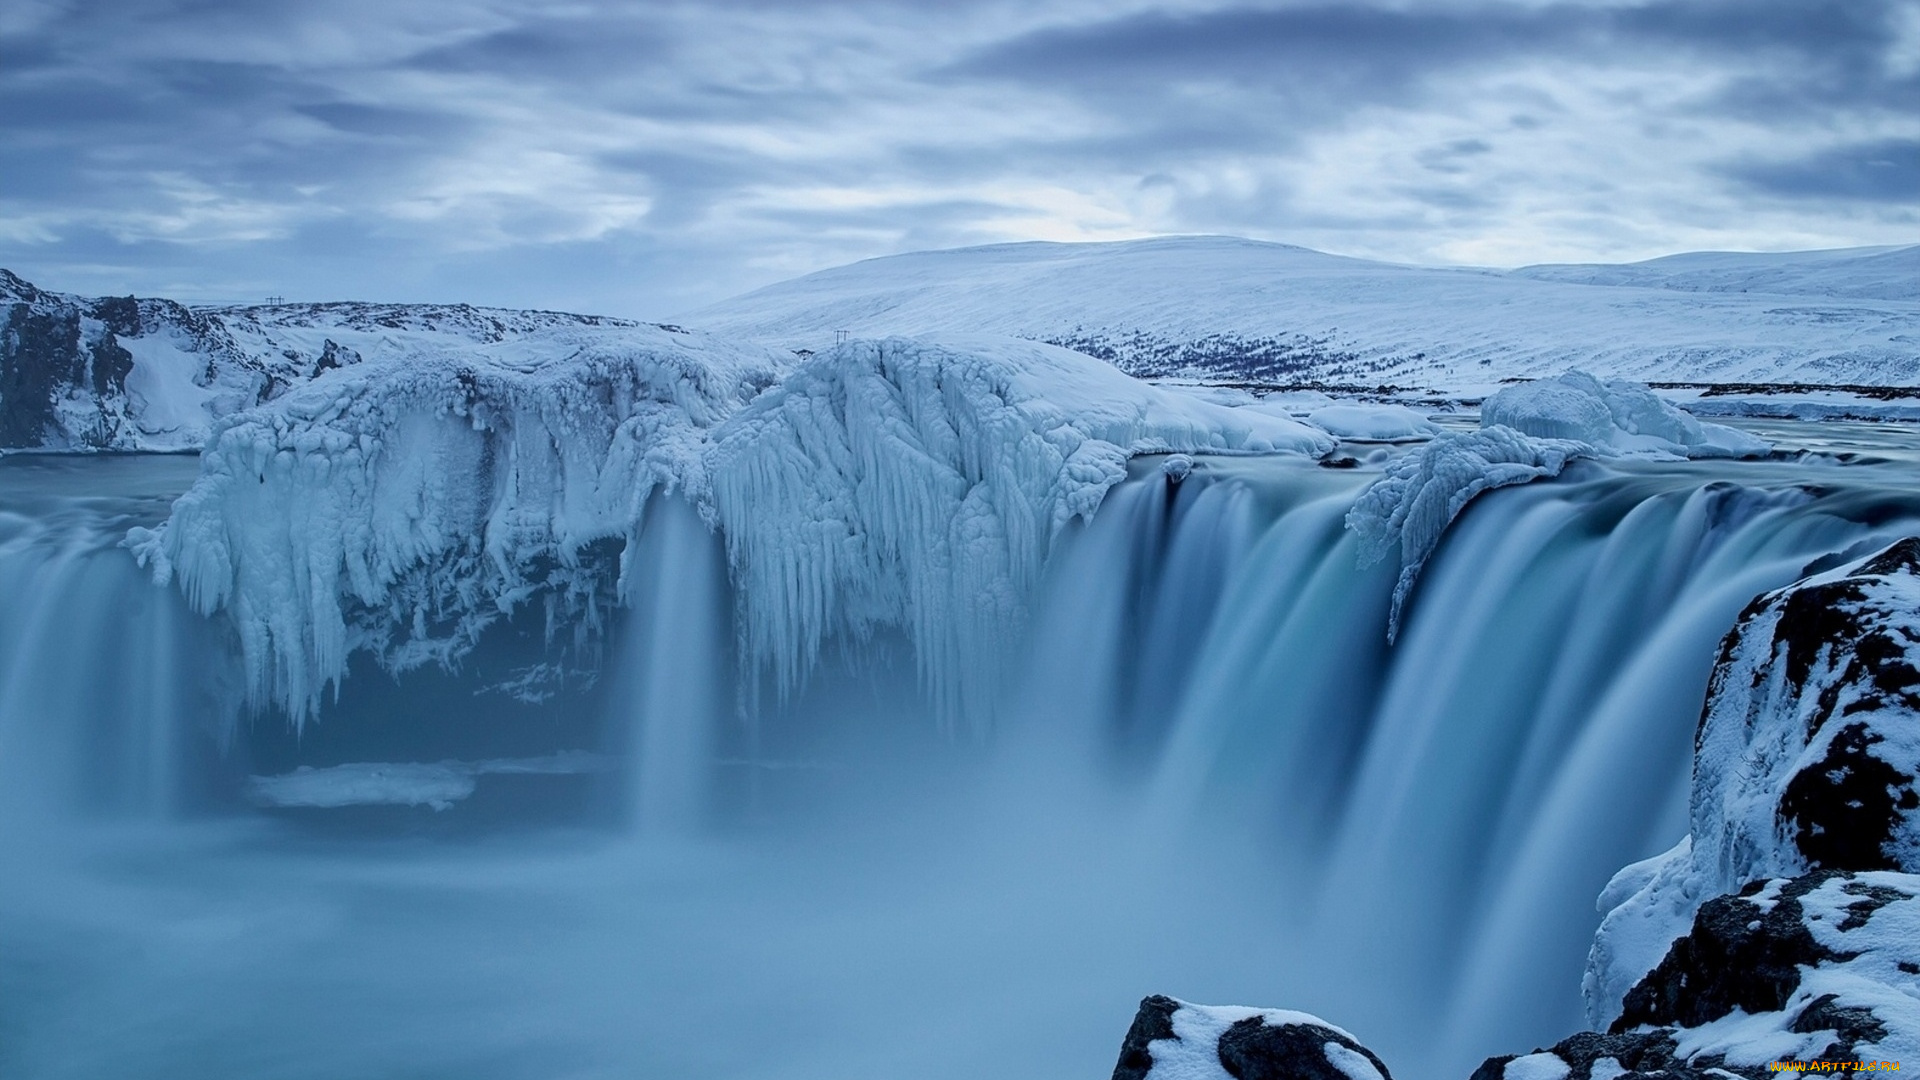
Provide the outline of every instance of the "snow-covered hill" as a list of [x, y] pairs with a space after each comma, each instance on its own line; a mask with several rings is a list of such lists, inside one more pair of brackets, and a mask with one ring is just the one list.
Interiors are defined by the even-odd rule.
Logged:
[[371, 360], [462, 356], [485, 346], [491, 354], [517, 354], [532, 362], [582, 351], [648, 347], [666, 327], [593, 316], [442, 305], [343, 303], [191, 308], [164, 299], [90, 298], [45, 291], [0, 269], [0, 448], [26, 448], [167, 451], [199, 449], [217, 419], [270, 400], [325, 372]]
[[842, 329], [856, 336], [952, 330], [1000, 333], [1061, 344], [1111, 360], [1133, 374], [1188, 375], [1286, 382], [1395, 383], [1466, 392], [1486, 389], [1506, 378], [1550, 375], [1576, 366], [1599, 375], [1654, 381], [1913, 385], [1920, 377], [1920, 247], [1772, 255], [1699, 254], [1625, 266], [1535, 267], [1517, 271], [1412, 267], [1334, 256], [1293, 246], [1222, 237], [1182, 237], [1102, 244], [1025, 243], [911, 254], [869, 260], [785, 282], [684, 316], [686, 324], [795, 349], [818, 349]]
[[1691, 291], [1835, 297], [1912, 302], [1920, 298], [1920, 245], [1777, 253], [1694, 252], [1628, 264], [1550, 264], [1519, 268], [1512, 274], [1543, 280], [1595, 285], [1638, 286]]

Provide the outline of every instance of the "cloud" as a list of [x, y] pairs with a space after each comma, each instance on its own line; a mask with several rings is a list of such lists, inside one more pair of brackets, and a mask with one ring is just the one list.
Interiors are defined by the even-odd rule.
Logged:
[[1911, 0], [1397, 0], [1378, 3], [1052, 0], [931, 4], [880, 0], [541, 3], [534, 0], [129, 0], [113, 4], [18, 1], [0, 15], [0, 262], [57, 288], [152, 291], [481, 300], [659, 317], [796, 272], [913, 247], [1034, 238], [1101, 238], [1195, 231], [1242, 233], [1398, 260], [1542, 261], [1647, 256], [1689, 247], [1826, 246], [1914, 238], [1920, 6]]
[[1756, 190], [1793, 199], [1821, 201], [1852, 200], [1912, 205], [1920, 204], [1920, 139], [1886, 140], [1828, 148], [1790, 161], [1734, 165], [1727, 170], [1731, 176]]

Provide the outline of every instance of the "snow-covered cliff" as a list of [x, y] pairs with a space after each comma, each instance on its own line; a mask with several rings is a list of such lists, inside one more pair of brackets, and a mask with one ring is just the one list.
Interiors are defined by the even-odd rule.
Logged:
[[617, 319], [546, 312], [476, 308], [465, 305], [410, 305], [343, 303], [190, 308], [165, 299], [88, 298], [44, 290], [0, 269], [0, 449], [197, 451], [220, 418], [270, 400], [327, 371], [374, 359], [441, 359], [512, 342], [523, 343], [525, 356], [558, 355], [588, 343], [613, 349], [647, 341], [662, 328]]

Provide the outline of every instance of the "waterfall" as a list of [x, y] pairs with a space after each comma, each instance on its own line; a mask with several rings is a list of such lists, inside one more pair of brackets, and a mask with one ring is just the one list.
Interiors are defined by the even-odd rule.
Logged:
[[[380, 808], [348, 841], [384, 844], [493, 808], [519, 813], [490, 792], [618, 789], [618, 812], [597, 796], [559, 799], [550, 820], [602, 836], [593, 861], [487, 873], [485, 858], [407, 850], [445, 880], [335, 853], [329, 871], [439, 914], [443, 888], [469, 898], [447, 914], [414, 922], [420, 955], [505, 928], [520, 933], [504, 900], [496, 909], [476, 898], [541, 886], [554, 930], [580, 925], [578, 943], [523, 946], [536, 968], [549, 953], [621, 977], [575, 989], [557, 973], [550, 1008], [607, 1035], [580, 1053], [625, 1062], [626, 1031], [603, 995], [686, 997], [686, 1030], [648, 1021], [697, 1072], [715, 1023], [753, 991], [793, 996], [758, 1003], [771, 1017], [821, 1001], [922, 1000], [954, 1017], [953, 1031], [899, 1024], [854, 1006], [809, 1017], [901, 1071], [927, 1075], [978, 1073], [966, 1044], [994, 1023], [1021, 1045], [1056, 1044], [1057, 1061], [1099, 1073], [1131, 1003], [1149, 991], [1311, 1008], [1342, 1020], [1407, 1077], [1464, 1077], [1481, 1055], [1549, 1041], [1579, 1026], [1579, 971], [1597, 916], [1592, 899], [1619, 866], [1668, 847], [1684, 830], [1691, 735], [1718, 640], [1754, 595], [1813, 567], [1920, 530], [1920, 491], [1899, 469], [1790, 463], [1587, 463], [1477, 500], [1448, 533], [1413, 592], [1401, 635], [1390, 645], [1384, 628], [1398, 569], [1361, 565], [1343, 519], [1371, 469], [1333, 469], [1300, 458], [1201, 458], [1190, 470], [1136, 458], [1090, 523], [1069, 525], [1034, 595], [992, 732], [941, 729], [909, 641], [880, 629], [826, 644], [816, 669], [786, 696], [747, 692], [738, 597], [727, 579], [727, 548], [680, 497], [656, 492], [624, 561], [622, 606], [601, 642], [536, 604], [490, 629], [482, 646], [455, 668], [428, 666], [397, 676], [357, 665], [335, 700], [297, 732], [281, 714], [247, 715], [244, 671], [230, 630], [151, 586], [117, 540], [163, 514], [165, 498], [185, 486], [192, 464], [178, 460], [0, 461], [0, 810], [20, 851], [32, 834], [138, 820], [187, 835], [202, 822], [273, 821], [264, 846], [282, 868], [294, 857], [273, 846], [334, 812], [318, 802], [262, 809], [247, 777], [390, 766], [381, 783], [427, 775], [452, 795]], [[418, 993], [432, 960], [403, 972], [391, 958], [394, 940], [332, 938], [342, 985]], [[224, 863], [217, 877], [265, 911], [332, 903], [324, 874], [299, 893]], [[25, 885], [0, 886], [0, 947]], [[671, 862], [689, 843], [728, 854], [718, 864]], [[354, 926], [344, 892], [329, 916], [291, 924]], [[205, 889], [183, 855], [170, 888]], [[174, 968], [143, 969], [160, 1002]]]

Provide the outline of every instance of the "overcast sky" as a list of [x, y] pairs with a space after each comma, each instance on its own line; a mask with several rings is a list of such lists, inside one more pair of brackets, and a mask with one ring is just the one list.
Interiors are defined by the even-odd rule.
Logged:
[[453, 300], [663, 317], [764, 283], [872, 255], [1009, 239], [1104, 240], [1174, 233], [1229, 233], [1399, 261], [1490, 264], [1632, 259], [1701, 248], [1770, 250], [1920, 241], [1920, 0], [1393, 3], [876, 2], [716, 0], [693, 4], [356, 0], [0, 0], [0, 265], [62, 291], [253, 300], [273, 292], [299, 299]]

